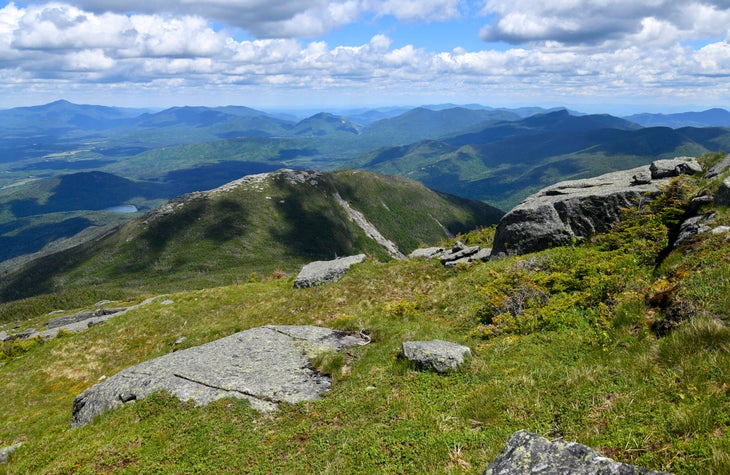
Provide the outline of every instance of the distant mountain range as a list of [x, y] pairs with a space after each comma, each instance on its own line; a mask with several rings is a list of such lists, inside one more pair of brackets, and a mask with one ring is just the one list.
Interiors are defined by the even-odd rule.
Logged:
[[[730, 134], [728, 112], [720, 109], [684, 114], [644, 114], [627, 118], [537, 108], [499, 109], [473, 104], [462, 106], [443, 104], [412, 108], [387, 108], [315, 113], [302, 118], [239, 106], [213, 107], [178, 107], [157, 111], [74, 104], [58, 100], [47, 105], [0, 110], [0, 261], [52, 247], [57, 239], [71, 239], [76, 233], [115, 224], [132, 217], [104, 210], [117, 205], [132, 205], [143, 213], [180, 194], [214, 188], [242, 176], [281, 168], [331, 170], [356, 168], [414, 179], [436, 190], [487, 202], [507, 211], [532, 192], [557, 181], [585, 177], [645, 164], [657, 158], [730, 150]], [[713, 126], [677, 127], [688, 124]]]
[[669, 114], [653, 114], [647, 113], [637, 114], [625, 117], [625, 119], [636, 123], [646, 127], [669, 127], [673, 128], [694, 127], [730, 127], [730, 112], [724, 109], [718, 108], [714, 108], [699, 112], [688, 112]]
[[540, 114], [519, 120], [493, 123], [480, 130], [452, 136], [438, 141], [431, 140], [418, 142], [404, 146], [382, 148], [366, 154], [351, 162], [349, 166], [382, 173], [410, 177], [435, 189], [488, 202], [508, 210], [534, 191], [561, 180], [587, 177], [646, 164], [657, 158], [665, 158], [681, 155], [701, 155], [710, 151], [730, 150], [730, 128], [684, 128], [676, 130], [664, 127], [644, 128], [630, 121], [607, 115], [593, 115], [573, 116], [564, 110], [545, 114]]

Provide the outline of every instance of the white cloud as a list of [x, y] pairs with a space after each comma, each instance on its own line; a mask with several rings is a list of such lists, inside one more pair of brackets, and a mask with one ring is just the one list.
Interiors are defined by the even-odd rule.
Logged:
[[[725, 79], [730, 74], [729, 11], [723, 4], [685, 0], [557, 0], [553, 1], [489, 0], [483, 11], [496, 16], [483, 32], [484, 38], [522, 44], [508, 49], [434, 51], [416, 43], [394, 42], [388, 34], [378, 33], [354, 46], [294, 39], [351, 22], [366, 13], [374, 23], [383, 15], [425, 23], [463, 15], [469, 8], [463, 0], [398, 1], [393, 0], [235, 1], [212, 0], [179, 2], [155, 0], [125, 2], [125, 8], [136, 12], [111, 11], [121, 2], [80, 0], [73, 6], [60, 2], [21, 7], [11, 3], [0, 9], [0, 95], [8, 96], [48, 88], [134, 92], [190, 91], [190, 97], [226, 97], [248, 89], [256, 100], [281, 92], [300, 100], [311, 91], [324, 91], [321, 97], [387, 94], [396, 100], [414, 95], [452, 94], [490, 103], [492, 97], [522, 97], [533, 104], [537, 98], [572, 99], [579, 96], [614, 97], [669, 96], [674, 91], [683, 97], [730, 98]], [[211, 19], [231, 15], [230, 24], [254, 25], [264, 38], [249, 41], [236, 39], [230, 31], [213, 28]], [[703, 40], [700, 46], [689, 45], [696, 40]]]
[[482, 11], [486, 15], [496, 15], [497, 21], [493, 24], [488, 24], [481, 30], [481, 37], [487, 41], [503, 41], [516, 44], [555, 42], [566, 44], [600, 45], [609, 41], [614, 47], [617, 40], [626, 43], [652, 37], [652, 33], [661, 32], [664, 43], [674, 40], [684, 40], [725, 37], [730, 29], [730, 5], [722, 1], [711, 2], [698, 0], [560, 0], [547, 2], [543, 0], [487, 0]]
[[336, 28], [352, 23], [364, 15], [373, 14], [378, 16], [391, 15], [400, 20], [444, 21], [460, 15], [460, 4], [467, 0], [194, 0], [130, 0], [123, 2], [115, 0], [67, 0], [70, 4], [97, 14], [112, 12], [120, 14], [168, 14], [177, 16], [192, 15], [212, 19], [231, 26], [241, 28], [259, 38], [298, 38], [320, 36]]

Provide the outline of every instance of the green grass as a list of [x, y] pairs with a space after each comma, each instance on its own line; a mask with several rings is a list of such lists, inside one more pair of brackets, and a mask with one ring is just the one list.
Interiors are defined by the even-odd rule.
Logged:
[[[727, 304], [730, 244], [724, 236], [703, 236], [656, 264], [661, 251], [648, 239], [635, 255], [625, 252], [639, 231], [629, 221], [605, 237], [578, 245], [452, 269], [427, 261], [365, 261], [334, 285], [298, 290], [292, 288], [293, 276], [260, 274], [260, 281], [170, 294], [88, 331], [17, 349], [0, 367], [3, 395], [0, 399], [0, 447], [25, 441], [0, 473], [427, 473], [481, 473], [502, 448], [508, 436], [519, 428], [586, 444], [619, 461], [676, 473], [728, 473], [730, 469], [730, 335]], [[314, 364], [335, 377], [334, 388], [319, 401], [283, 406], [274, 414], [256, 413], [240, 400], [222, 400], [203, 408], [160, 394], [101, 416], [83, 429], [70, 429], [71, 402], [85, 388], [133, 364], [264, 324], [313, 324], [348, 330], [368, 329], [373, 342], [340, 355], [325, 355]], [[398, 355], [404, 339], [445, 339], [470, 346], [474, 355], [461, 370], [445, 375], [417, 371]], [[692, 307], [693, 315], [664, 337], [652, 332], [652, 324], [681, 301]], [[483, 230], [459, 238], [488, 244], [491, 230]], [[670, 283], [678, 288], [668, 301], [655, 298]], [[655, 239], [672, 215], [668, 212], [654, 223]], [[495, 332], [476, 332], [489, 318]], [[727, 210], [720, 209], [717, 224], [727, 223]], [[496, 319], [507, 312], [518, 323]], [[44, 318], [41, 314], [27, 324], [39, 325]], [[6, 306], [31, 305], [30, 300]], [[690, 187], [707, 185], [697, 180]]]

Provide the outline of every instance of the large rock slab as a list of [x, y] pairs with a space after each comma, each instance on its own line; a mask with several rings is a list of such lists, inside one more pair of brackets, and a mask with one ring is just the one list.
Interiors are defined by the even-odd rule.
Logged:
[[620, 209], [635, 206], [642, 200], [650, 199], [658, 193], [661, 186], [667, 183], [677, 173], [695, 173], [700, 167], [695, 160], [683, 157], [673, 160], [659, 160], [648, 166], [606, 174], [595, 178], [560, 182], [533, 194], [503, 217], [496, 230], [492, 256], [509, 255], [520, 255], [570, 243], [577, 239], [585, 238], [597, 232], [607, 231], [613, 224], [620, 220]]
[[504, 449], [482, 474], [487, 475], [562, 475], [566, 474], [577, 475], [661, 475], [665, 472], [658, 472], [618, 462], [602, 456], [592, 449], [584, 445], [572, 442], [558, 441], [552, 442], [538, 435], [525, 431], [518, 431], [509, 438]]
[[327, 261], [315, 261], [308, 264], [303, 267], [296, 278], [294, 284], [294, 288], [303, 288], [326, 284], [337, 280], [343, 276], [349, 269], [352, 265], [364, 262], [366, 257], [364, 253], [358, 255], [345, 257]]
[[404, 357], [415, 364], [418, 368], [428, 370], [433, 370], [439, 373], [445, 373], [456, 370], [462, 365], [466, 356], [471, 356], [471, 352], [469, 348], [465, 346], [442, 340], [432, 340], [430, 341], [407, 341], [402, 343], [402, 352]]
[[321, 354], [367, 343], [362, 337], [315, 326], [278, 326], [270, 325], [244, 331], [201, 346], [175, 352], [128, 368], [86, 390], [74, 399], [71, 425], [78, 427], [89, 423], [102, 412], [117, 408], [128, 402], [142, 399], [157, 391], [167, 390], [182, 401], [193, 400], [196, 404], [203, 405], [222, 398], [233, 397], [248, 400], [253, 408], [263, 411], [275, 410], [279, 402], [294, 403], [318, 398], [331, 387], [331, 379], [311, 368], [311, 360]]

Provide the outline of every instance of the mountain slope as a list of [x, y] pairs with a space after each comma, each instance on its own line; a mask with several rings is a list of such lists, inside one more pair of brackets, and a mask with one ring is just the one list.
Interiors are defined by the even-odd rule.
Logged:
[[503, 213], [482, 203], [439, 194], [409, 180], [375, 175], [367, 172], [347, 171], [327, 173], [284, 171], [250, 176], [209, 192], [193, 193], [176, 199], [147, 215], [129, 222], [103, 238], [88, 242], [66, 251], [35, 260], [8, 273], [0, 286], [1, 300], [10, 300], [59, 289], [81, 289], [90, 285], [120, 287], [138, 291], [149, 289], [167, 290], [225, 283], [245, 278], [252, 272], [270, 273], [277, 269], [291, 271], [308, 261], [364, 252], [386, 260], [389, 253], [352, 221], [338, 200], [337, 195], [367, 218], [385, 238], [395, 243], [402, 253], [407, 253], [422, 243], [433, 243], [450, 234], [496, 223]]
[[684, 128], [675, 130], [665, 127], [642, 128], [632, 123], [609, 116], [572, 116], [562, 111], [510, 122], [493, 124], [478, 132], [459, 135], [439, 141], [425, 141], [406, 146], [382, 148], [360, 157], [347, 165], [376, 172], [408, 177], [440, 191], [485, 201], [508, 211], [534, 191], [562, 180], [583, 178], [644, 165], [658, 158], [669, 158], [682, 155], [699, 156], [711, 151], [730, 150], [730, 128]]
[[363, 136], [375, 140], [392, 142], [400, 145], [426, 139], [435, 139], [440, 138], [470, 129], [487, 122], [501, 121], [519, 119], [519, 115], [506, 111], [482, 110], [476, 110], [457, 107], [440, 110], [433, 110], [421, 107], [410, 110], [396, 117], [380, 120], [369, 125], [363, 132]]

